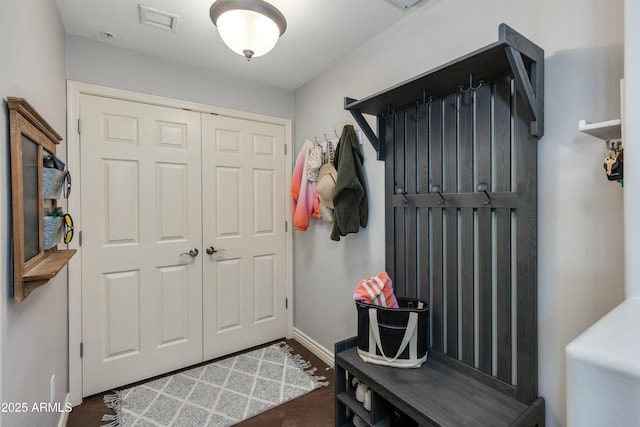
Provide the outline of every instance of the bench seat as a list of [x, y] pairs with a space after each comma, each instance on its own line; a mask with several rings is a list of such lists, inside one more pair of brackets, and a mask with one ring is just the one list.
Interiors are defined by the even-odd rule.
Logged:
[[360, 358], [354, 346], [336, 354], [335, 359], [336, 365], [346, 370], [352, 375], [357, 377], [383, 399], [395, 406], [423, 426], [462, 426], [466, 427], [526, 425], [542, 425], [537, 421], [531, 421], [538, 417], [534, 414], [540, 411], [539, 405], [544, 406], [544, 401], [540, 398], [530, 407], [454, 369], [441, 361], [431, 358], [419, 369], [401, 369], [366, 363]]

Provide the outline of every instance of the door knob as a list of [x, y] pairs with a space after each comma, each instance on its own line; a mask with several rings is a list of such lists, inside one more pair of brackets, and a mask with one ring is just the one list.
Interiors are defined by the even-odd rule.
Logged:
[[198, 249], [196, 248], [192, 248], [194, 249], [190, 249], [189, 252], [182, 253], [179, 255], [188, 255], [192, 257], [196, 257], [199, 253]]
[[206, 253], [210, 255], [213, 254], [221, 252], [224, 252], [224, 249], [216, 249], [212, 246], [210, 246], [206, 249]]

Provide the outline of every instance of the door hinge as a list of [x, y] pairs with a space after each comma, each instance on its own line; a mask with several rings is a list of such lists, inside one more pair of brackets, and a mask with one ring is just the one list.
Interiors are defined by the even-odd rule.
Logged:
[[77, 122], [77, 130], [78, 134], [81, 134], [81, 128], [80, 119], [78, 119]]
[[285, 143], [284, 148], [284, 154], [287, 155], [287, 146]]
[[288, 298], [285, 298], [285, 309], [288, 309]]
[[288, 232], [288, 223], [289, 222], [285, 221], [285, 232]]
[[80, 357], [83, 358], [83, 342], [81, 342], [80, 345]]
[[82, 246], [83, 236], [82, 230], [80, 230], [78, 234], [78, 240], [79, 246]]

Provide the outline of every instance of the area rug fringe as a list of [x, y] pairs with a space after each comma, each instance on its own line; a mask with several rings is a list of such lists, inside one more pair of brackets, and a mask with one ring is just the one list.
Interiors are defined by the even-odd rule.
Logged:
[[291, 358], [295, 364], [299, 368], [308, 375], [313, 382], [316, 388], [330, 385], [328, 381], [326, 381], [326, 376], [318, 376], [314, 375], [318, 368], [312, 366], [310, 362], [304, 360], [300, 354], [292, 355], [293, 351], [293, 348], [289, 346], [286, 342], [282, 341], [277, 344], [279, 348], [288, 354]]
[[103, 398], [106, 407], [115, 411], [115, 415], [107, 414], [103, 415], [102, 420], [104, 422], [108, 422], [108, 424], [103, 424], [102, 427], [117, 427], [121, 425], [122, 421], [122, 391], [113, 391], [115, 393], [106, 395]]

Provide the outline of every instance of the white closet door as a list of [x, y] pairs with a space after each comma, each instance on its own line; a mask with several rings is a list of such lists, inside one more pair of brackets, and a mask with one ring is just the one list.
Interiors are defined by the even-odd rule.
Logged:
[[283, 126], [212, 115], [203, 115], [202, 121], [203, 217], [203, 243], [205, 248], [211, 246], [216, 252], [203, 255], [203, 304], [204, 356], [206, 360], [286, 336], [285, 235], [285, 160], [284, 149], [285, 131]]
[[82, 94], [80, 102], [82, 132], [80, 136], [82, 218], [82, 329], [84, 353], [83, 362], [83, 396], [89, 395], [199, 362], [202, 358], [202, 252], [198, 256], [180, 255], [194, 248], [202, 250], [201, 185], [201, 114], [192, 112]]

